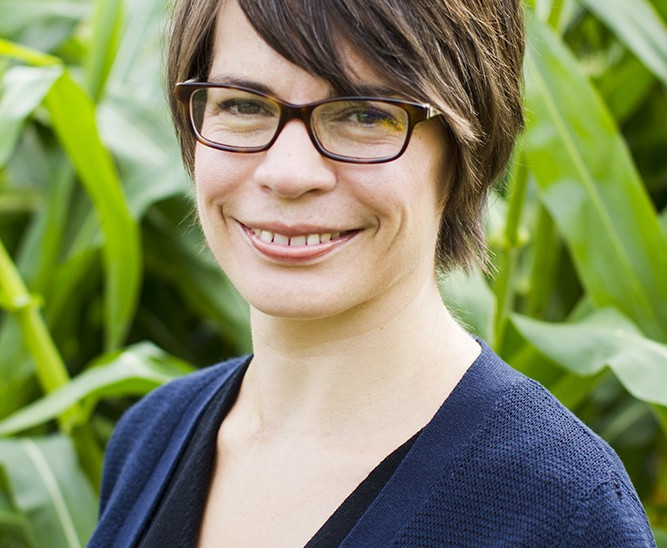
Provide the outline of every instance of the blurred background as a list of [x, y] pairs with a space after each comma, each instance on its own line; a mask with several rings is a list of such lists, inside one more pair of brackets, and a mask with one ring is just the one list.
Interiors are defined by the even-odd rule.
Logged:
[[[96, 523], [103, 450], [118, 418], [138, 398], [171, 378], [251, 350], [246, 306], [209, 256], [193, 213], [192, 184], [184, 173], [166, 106], [162, 68], [168, 3], [164, 0], [0, 0], [0, 548], [84, 547]], [[443, 297], [458, 317], [512, 365], [542, 383], [615, 448], [623, 460], [652, 522], [659, 546], [667, 547], [667, 20], [667, 0], [531, 0], [525, 5], [529, 40], [525, 69], [526, 127], [510, 168], [490, 199], [487, 231], [495, 269], [494, 275], [451, 273], [441, 279]]]

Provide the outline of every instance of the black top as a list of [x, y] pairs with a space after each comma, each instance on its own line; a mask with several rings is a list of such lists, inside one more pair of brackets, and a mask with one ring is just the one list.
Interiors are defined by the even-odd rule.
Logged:
[[[220, 424], [236, 400], [247, 365], [238, 370], [221, 388], [207, 407], [186, 447], [143, 535], [139, 545], [143, 548], [162, 548], [172, 546], [181, 548], [194, 547], [197, 541], [215, 458], [217, 434]], [[416, 434], [385, 458], [349, 496], [303, 548], [337, 548], [379, 493], [410, 449], [416, 438]]]

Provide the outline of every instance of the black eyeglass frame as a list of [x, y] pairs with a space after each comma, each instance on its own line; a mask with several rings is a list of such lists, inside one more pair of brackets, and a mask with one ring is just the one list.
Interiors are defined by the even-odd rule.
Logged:
[[[345, 96], [329, 98], [306, 104], [299, 105], [282, 101], [272, 96], [254, 89], [236, 85], [190, 80], [176, 84], [176, 96], [185, 109], [191, 128], [197, 141], [212, 148], [225, 151], [243, 153], [254, 153], [268, 150], [275, 142], [286, 124], [293, 119], [300, 119], [304, 124], [311, 141], [321, 155], [334, 160], [348, 163], [369, 164], [376, 164], [390, 162], [401, 156], [405, 151], [409, 143], [415, 125], [441, 115], [435, 108], [428, 104], [409, 101], [393, 98], [365, 96]], [[408, 125], [403, 145], [398, 152], [389, 156], [377, 158], [361, 158], [335, 154], [325, 149], [318, 139], [311, 125], [312, 111], [323, 104], [348, 100], [371, 101], [395, 105], [401, 107], [408, 115]], [[278, 106], [279, 112], [279, 120], [273, 137], [265, 145], [254, 147], [246, 147], [220, 144], [206, 139], [198, 130], [195, 123], [192, 105], [192, 96], [198, 89], [215, 88], [234, 89], [258, 95], [267, 99]]]

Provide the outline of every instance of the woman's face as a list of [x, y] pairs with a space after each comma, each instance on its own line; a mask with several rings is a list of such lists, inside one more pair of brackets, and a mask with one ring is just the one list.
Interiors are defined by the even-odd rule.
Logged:
[[[407, 301], [426, 284], [434, 283], [434, 257], [446, 169], [445, 139], [438, 119], [416, 125], [409, 146], [400, 158], [385, 164], [365, 165], [342, 163], [322, 157], [314, 147], [301, 120], [291, 120], [270, 149], [264, 152], [245, 154], [220, 151], [198, 144], [195, 153], [195, 173], [198, 209], [205, 236], [220, 265], [250, 305], [272, 316], [307, 319], [334, 317], [387, 300]], [[282, 100], [298, 104], [313, 102], [331, 96], [328, 84], [283, 59], [257, 35], [234, 0], [226, 0], [218, 16], [210, 80], [239, 84], [265, 91]], [[366, 87], [387, 88], [386, 83], [352, 55], [347, 57], [356, 80]]]

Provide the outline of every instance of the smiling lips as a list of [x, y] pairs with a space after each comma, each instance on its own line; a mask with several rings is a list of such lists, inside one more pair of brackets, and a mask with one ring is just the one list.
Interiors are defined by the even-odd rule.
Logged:
[[265, 230], [255, 229], [251, 229], [260, 240], [266, 243], [274, 243], [282, 245], [286, 245], [291, 247], [310, 246], [321, 244], [337, 239], [341, 234], [340, 232], [332, 233], [318, 233], [289, 237], [285, 235]]
[[359, 231], [354, 230], [339, 232], [331, 232], [300, 234], [290, 236], [276, 232], [242, 225], [244, 230], [249, 237], [254, 247], [263, 254], [271, 258], [281, 260], [304, 260], [317, 258], [329, 252], [354, 237]]

